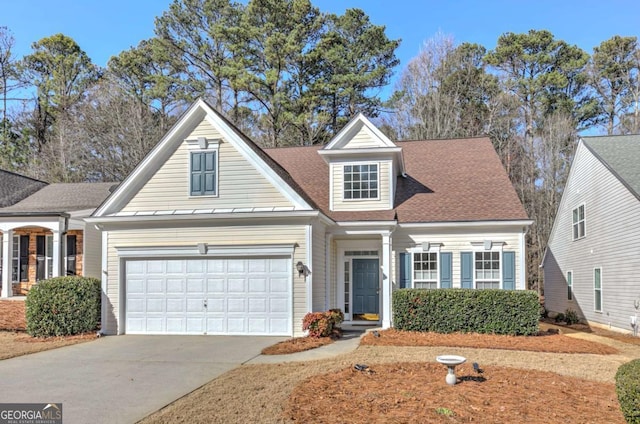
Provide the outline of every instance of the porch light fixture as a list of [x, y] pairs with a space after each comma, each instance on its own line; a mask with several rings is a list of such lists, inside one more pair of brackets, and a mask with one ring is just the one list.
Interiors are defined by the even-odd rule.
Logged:
[[299, 276], [304, 276], [304, 277], [308, 276], [311, 272], [310, 271], [306, 265], [304, 265], [302, 261], [298, 261], [295, 267], [299, 274]]

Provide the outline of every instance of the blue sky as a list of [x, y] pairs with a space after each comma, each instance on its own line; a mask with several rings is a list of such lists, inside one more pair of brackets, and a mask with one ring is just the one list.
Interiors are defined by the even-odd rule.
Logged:
[[[402, 63], [396, 70], [396, 76], [409, 60], [417, 54], [423, 41], [435, 35], [438, 31], [453, 36], [456, 42], [473, 42], [481, 44], [490, 49], [494, 47], [499, 36], [506, 32], [526, 32], [530, 29], [548, 29], [558, 38], [577, 45], [591, 54], [594, 46], [614, 35], [640, 36], [640, 0], [530, 0], [526, 1], [482, 0], [313, 0], [313, 4], [326, 12], [343, 13], [347, 7], [361, 8], [369, 15], [373, 23], [386, 26], [388, 37], [403, 39], [397, 54]], [[153, 36], [154, 18], [167, 9], [172, 0], [0, 0], [0, 26], [7, 26], [13, 33], [16, 40], [15, 52], [19, 56], [30, 53], [30, 44], [46, 36], [61, 32], [73, 38], [87, 53], [96, 64], [104, 67], [110, 57], [137, 44], [142, 40]]]

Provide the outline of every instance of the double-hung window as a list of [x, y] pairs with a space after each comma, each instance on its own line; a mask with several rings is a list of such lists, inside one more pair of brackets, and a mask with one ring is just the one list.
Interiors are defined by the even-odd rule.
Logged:
[[572, 288], [573, 272], [571, 271], [567, 271], [567, 275], [566, 279], [567, 283], [567, 300], [572, 300], [573, 295], [572, 294]]
[[437, 252], [420, 252], [413, 254], [413, 274], [414, 288], [435, 289], [438, 287], [438, 256]]
[[379, 197], [378, 176], [378, 164], [361, 164], [359, 165], [344, 165], [343, 171], [344, 183], [344, 200], [371, 199], [376, 199]]
[[475, 252], [475, 280], [477, 289], [500, 289], [500, 252], [496, 251], [483, 251], [481, 252]]
[[585, 223], [585, 205], [581, 205], [574, 209], [573, 208], [572, 217], [573, 240], [577, 240], [581, 238], [585, 237], [586, 232]]

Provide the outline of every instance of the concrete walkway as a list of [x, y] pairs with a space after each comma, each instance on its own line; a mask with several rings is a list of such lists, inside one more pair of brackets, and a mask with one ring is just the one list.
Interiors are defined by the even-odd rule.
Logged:
[[260, 355], [246, 362], [248, 364], [268, 364], [290, 362], [300, 362], [325, 359], [352, 352], [359, 346], [360, 339], [365, 333], [365, 329], [354, 329], [344, 330], [341, 338], [328, 345], [314, 349], [297, 353], [282, 355]]
[[134, 423], [228, 371], [259, 356], [263, 348], [286, 339], [281, 337], [221, 336], [111, 336], [89, 342], [0, 361], [0, 401], [4, 403], [63, 403], [63, 420], [64, 424], [85, 423]]

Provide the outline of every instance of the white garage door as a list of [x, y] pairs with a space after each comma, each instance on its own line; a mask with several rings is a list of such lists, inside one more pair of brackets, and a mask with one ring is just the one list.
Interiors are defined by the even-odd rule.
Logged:
[[292, 335], [291, 258], [249, 258], [243, 259], [172, 259], [126, 260], [126, 332], [130, 334], [219, 334], [242, 335]]

